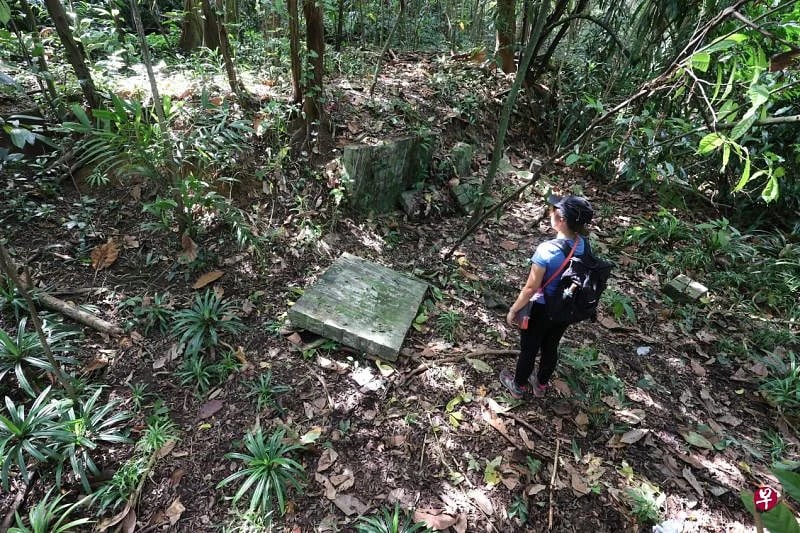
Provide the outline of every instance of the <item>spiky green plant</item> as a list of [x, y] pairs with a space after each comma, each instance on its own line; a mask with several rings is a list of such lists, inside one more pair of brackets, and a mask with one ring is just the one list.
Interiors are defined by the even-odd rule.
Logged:
[[415, 521], [412, 513], [401, 509], [397, 503], [393, 508], [383, 507], [376, 513], [360, 517], [358, 521], [354, 524], [355, 529], [360, 533], [423, 533], [434, 532], [424, 523]]
[[264, 407], [269, 406], [276, 407], [276, 395], [289, 391], [290, 387], [283, 385], [272, 383], [272, 373], [268, 371], [259, 376], [258, 380], [254, 380], [249, 383], [249, 397], [256, 397], [258, 410], [261, 411]]
[[[131, 418], [131, 414], [125, 411], [115, 411], [119, 404], [119, 401], [99, 402], [103, 387], [99, 387], [88, 398], [79, 400], [78, 404], [71, 406], [66, 410], [63, 423], [67, 430], [65, 433], [60, 433], [59, 446], [64, 457], [68, 457], [73, 472], [80, 480], [86, 493], [90, 493], [91, 489], [87, 473], [97, 477], [101, 473], [91, 455], [101, 445], [117, 444], [131, 442], [125, 435], [121, 423]], [[60, 486], [60, 481], [63, 464], [59, 463], [56, 469], [56, 484]]]
[[190, 308], [174, 312], [172, 332], [181, 342], [186, 344], [186, 354], [191, 355], [197, 354], [206, 348], [215, 347], [219, 344], [221, 335], [228, 334], [233, 335], [241, 331], [244, 327], [239, 318], [235, 315], [233, 304], [219, 297], [211, 290], [207, 289], [204, 294], [196, 296], [195, 300]]
[[71, 406], [71, 400], [54, 399], [50, 397], [51, 388], [47, 387], [38, 395], [28, 410], [24, 404], [15, 404], [11, 398], [5, 396], [5, 401], [7, 416], [0, 414], [0, 457], [2, 464], [0, 471], [0, 482], [5, 490], [9, 490], [10, 471], [12, 466], [16, 466], [22, 479], [27, 483], [31, 477], [28, 468], [31, 462], [42, 463], [52, 460], [59, 463], [64, 457], [52, 443], [68, 439], [68, 434], [60, 422], [61, 415]]
[[246, 453], [232, 452], [225, 455], [227, 459], [244, 461], [245, 467], [222, 480], [217, 487], [221, 488], [240, 478], [245, 478], [233, 498], [234, 505], [249, 492], [251, 492], [248, 510], [264, 513], [270, 512], [273, 507], [273, 501], [277, 501], [281, 514], [285, 514], [287, 494], [290, 487], [298, 491], [302, 491], [302, 483], [305, 478], [305, 468], [289, 455], [302, 447], [284, 442], [285, 431], [279, 430], [266, 439], [260, 427], [256, 432], [245, 435], [244, 443]]
[[88, 503], [92, 496], [87, 496], [74, 503], [60, 503], [68, 494], [61, 494], [50, 500], [55, 489], [51, 489], [45, 495], [43, 499], [35, 504], [28, 512], [27, 516], [23, 517], [15, 513], [15, 527], [9, 528], [8, 533], [64, 533], [75, 531], [85, 530], [85, 526], [91, 523], [90, 519], [85, 517], [72, 520], [71, 516], [78, 507]]

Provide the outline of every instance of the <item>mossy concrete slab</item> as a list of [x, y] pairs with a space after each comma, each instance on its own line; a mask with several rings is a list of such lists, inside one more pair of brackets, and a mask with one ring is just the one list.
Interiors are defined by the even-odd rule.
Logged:
[[680, 274], [662, 287], [662, 292], [676, 300], [686, 302], [696, 302], [708, 294], [708, 289], [703, 285], [695, 281], [683, 274]]
[[334, 262], [315, 284], [308, 288], [287, 314], [294, 326], [308, 330], [356, 349], [389, 360], [396, 360], [406, 334], [416, 315], [427, 288], [426, 283], [383, 266], [363, 259], [345, 252]]

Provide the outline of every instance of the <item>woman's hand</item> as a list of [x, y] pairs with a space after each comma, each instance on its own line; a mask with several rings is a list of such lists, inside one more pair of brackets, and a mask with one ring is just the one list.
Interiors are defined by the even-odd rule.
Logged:
[[506, 319], [507, 324], [510, 326], [518, 326], [517, 319], [517, 314], [519, 314], [511, 309], [509, 309]]

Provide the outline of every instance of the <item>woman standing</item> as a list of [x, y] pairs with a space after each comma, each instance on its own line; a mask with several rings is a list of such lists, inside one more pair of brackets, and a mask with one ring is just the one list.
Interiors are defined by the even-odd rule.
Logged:
[[[543, 397], [558, 360], [558, 345], [568, 325], [549, 320], [545, 307], [545, 299], [554, 294], [558, 283], [558, 276], [566, 265], [567, 256], [558, 245], [548, 240], [538, 246], [531, 260], [532, 266], [525, 285], [508, 311], [506, 320], [509, 325], [518, 325], [518, 313], [531, 301], [532, 305], [527, 327], [521, 330], [521, 347], [515, 373], [505, 368], [500, 375], [500, 380], [514, 398], [521, 399], [530, 394], [536, 397]], [[584, 198], [577, 196], [550, 196], [547, 201], [550, 206], [550, 223], [557, 239], [562, 240], [575, 256], [583, 255], [585, 247], [584, 239], [579, 235], [593, 218], [593, 211], [589, 202]], [[536, 356], [541, 354], [537, 374], [533, 375]]]

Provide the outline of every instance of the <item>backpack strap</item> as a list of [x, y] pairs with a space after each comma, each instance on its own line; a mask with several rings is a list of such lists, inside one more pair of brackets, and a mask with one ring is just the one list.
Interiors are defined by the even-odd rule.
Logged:
[[[537, 294], [539, 293], [543, 293], [546, 286], [550, 284], [554, 279], [560, 275], [567, 265], [573, 256], [578, 244], [578, 238], [576, 238], [573, 247], [567, 252], [565, 252], [565, 258], [559, 267], [541, 287], [537, 290]], [[565, 243], [557, 244], [559, 239], [554, 239], [549, 242], [557, 243], [556, 244], [563, 253], [566, 247]], [[562, 249], [562, 244], [565, 246]]]
[[[566, 240], [564, 239], [552, 239], [548, 242], [559, 248], [565, 257], [568, 255], [571, 249]], [[588, 256], [592, 255], [590, 244], [588, 240], [579, 236], [576, 236], [575, 244], [577, 242], [578, 238], [582, 239], [584, 243], [584, 252], [578, 257], [586, 255]]]

